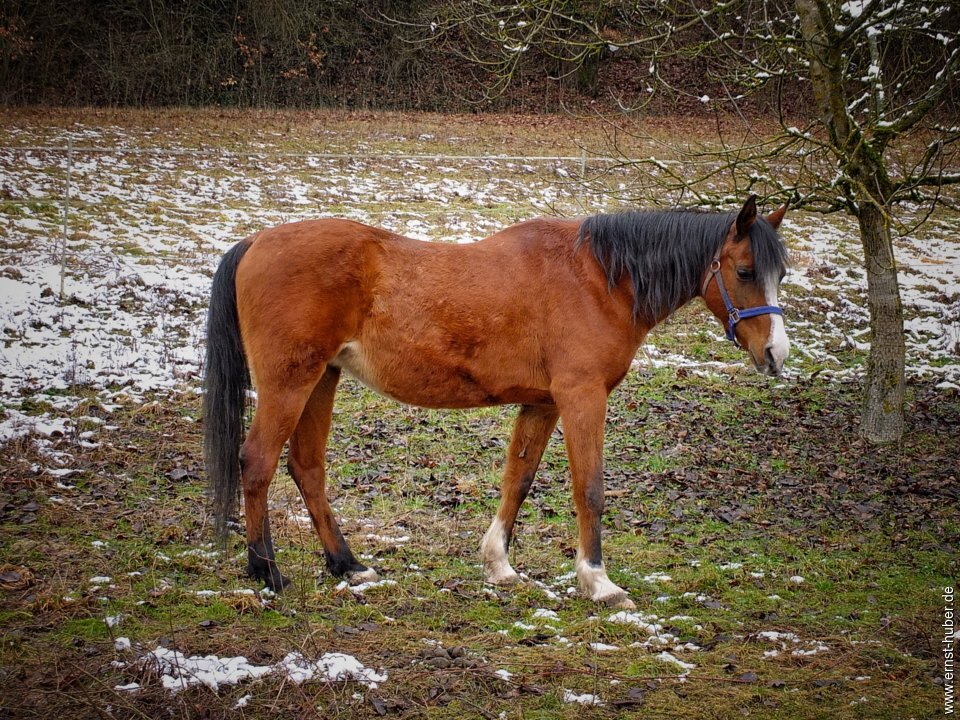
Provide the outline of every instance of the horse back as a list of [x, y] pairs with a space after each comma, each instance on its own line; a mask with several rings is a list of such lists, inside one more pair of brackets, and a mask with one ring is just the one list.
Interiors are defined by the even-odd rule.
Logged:
[[552, 375], [583, 365], [592, 369], [607, 362], [612, 366], [602, 371], [613, 385], [622, 377], [636, 348], [630, 337], [632, 319], [619, 287], [611, 289], [592, 257], [576, 244], [577, 221], [537, 220], [520, 223], [474, 244], [420, 242], [352, 221], [331, 219], [291, 223], [255, 235], [237, 273], [238, 312], [244, 344], [254, 377], [285, 379], [301, 374], [310, 378], [323, 363], [343, 368], [374, 389], [408, 403], [432, 407], [467, 407], [508, 403], [549, 403]]

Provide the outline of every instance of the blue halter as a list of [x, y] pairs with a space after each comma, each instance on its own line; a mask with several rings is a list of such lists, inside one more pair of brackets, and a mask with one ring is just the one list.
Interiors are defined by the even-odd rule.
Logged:
[[735, 327], [741, 320], [761, 315], [772, 314], [783, 316], [783, 310], [777, 306], [766, 305], [743, 309], [739, 309], [734, 306], [726, 290], [720, 270], [719, 253], [712, 262], [702, 288], [701, 295], [704, 296], [711, 280], [715, 278], [728, 315], [728, 324], [725, 336], [739, 348], [741, 347], [735, 335]]

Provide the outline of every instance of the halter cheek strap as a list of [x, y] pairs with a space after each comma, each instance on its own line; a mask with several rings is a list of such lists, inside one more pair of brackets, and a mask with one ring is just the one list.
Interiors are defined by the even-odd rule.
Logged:
[[751, 308], [739, 309], [734, 306], [726, 290], [720, 270], [719, 254], [713, 259], [701, 291], [701, 296], [705, 296], [707, 288], [711, 280], [715, 279], [717, 284], [728, 315], [728, 325], [726, 331], [726, 337], [738, 347], [741, 347], [735, 336], [735, 327], [741, 320], [762, 315], [773, 314], [783, 316], [783, 311], [779, 306], [765, 305]]

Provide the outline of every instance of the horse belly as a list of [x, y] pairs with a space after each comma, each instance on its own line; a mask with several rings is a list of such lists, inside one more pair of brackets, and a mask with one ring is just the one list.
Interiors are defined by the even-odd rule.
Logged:
[[380, 379], [380, 374], [375, 366], [367, 358], [360, 343], [356, 341], [351, 341], [343, 345], [329, 364], [345, 371], [367, 387], [385, 396], [393, 397], [386, 389]]
[[400, 352], [375, 354], [367, 352], [359, 341], [350, 341], [343, 346], [330, 364], [345, 370], [363, 384], [378, 393], [406, 404], [432, 408], [466, 408], [508, 404], [540, 404], [552, 402], [549, 391], [535, 383], [503, 377], [492, 383], [468, 363], [459, 363], [455, 357], [428, 358], [396, 348]]

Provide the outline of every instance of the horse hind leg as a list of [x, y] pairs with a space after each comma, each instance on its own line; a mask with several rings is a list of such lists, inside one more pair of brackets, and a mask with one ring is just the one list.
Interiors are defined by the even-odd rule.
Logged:
[[558, 414], [556, 407], [547, 405], [543, 406], [523, 406], [516, 419], [507, 455], [501, 488], [501, 501], [497, 512], [481, 543], [481, 555], [487, 581], [493, 584], [512, 584], [519, 577], [508, 561], [507, 553], [518, 511], [528, 493], [549, 438], [557, 422]]
[[240, 456], [248, 557], [247, 572], [250, 577], [262, 581], [272, 590], [281, 591], [290, 581], [281, 574], [277, 564], [271, 534], [267, 505], [268, 489], [274, 475], [284, 445], [296, 425], [314, 383], [310, 383], [294, 390], [261, 384], [258, 391], [258, 406], [250, 429], [240, 451]]
[[313, 524], [323, 546], [327, 568], [332, 575], [345, 578], [352, 584], [377, 580], [377, 572], [357, 561], [340, 531], [329, 504], [326, 494], [325, 457], [326, 445], [331, 425], [334, 397], [340, 374], [339, 369], [329, 366], [313, 390], [290, 440], [288, 469], [299, 489], [309, 512]]

